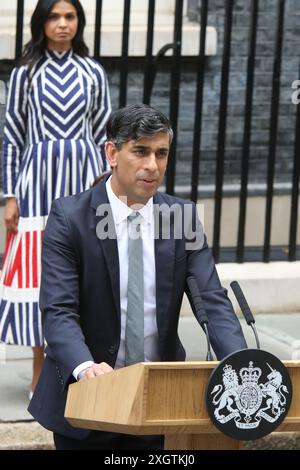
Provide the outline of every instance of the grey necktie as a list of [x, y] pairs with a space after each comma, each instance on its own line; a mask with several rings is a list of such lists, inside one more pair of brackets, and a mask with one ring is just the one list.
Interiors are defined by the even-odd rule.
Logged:
[[141, 218], [140, 214], [135, 212], [128, 217], [128, 272], [127, 309], [125, 339], [125, 362], [126, 366], [136, 363], [144, 361], [144, 284], [143, 261], [143, 242], [141, 234]]

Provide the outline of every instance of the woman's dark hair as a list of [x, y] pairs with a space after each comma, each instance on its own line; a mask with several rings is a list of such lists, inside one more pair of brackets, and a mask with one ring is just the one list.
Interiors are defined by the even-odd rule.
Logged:
[[38, 2], [31, 18], [31, 39], [24, 47], [23, 55], [21, 59], [20, 63], [24, 65], [28, 65], [28, 76], [32, 68], [44, 53], [44, 52], [47, 47], [47, 39], [44, 33], [44, 26], [49, 14], [54, 6], [61, 1], [64, 1], [73, 5], [77, 12], [78, 20], [78, 27], [77, 32], [72, 42], [72, 47], [75, 53], [82, 57], [89, 56], [89, 51], [83, 39], [83, 34], [86, 23], [85, 13], [79, 0], [38, 0]]

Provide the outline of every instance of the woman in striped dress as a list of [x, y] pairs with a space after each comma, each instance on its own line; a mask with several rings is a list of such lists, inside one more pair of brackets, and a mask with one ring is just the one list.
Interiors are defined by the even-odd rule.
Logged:
[[41, 263], [41, 242], [44, 229], [53, 199], [78, 193], [89, 188], [96, 176], [105, 171], [106, 163], [103, 145], [106, 137], [105, 126], [110, 113], [110, 100], [106, 75], [100, 64], [90, 58], [83, 37], [85, 16], [79, 0], [39, 0], [31, 19], [32, 39], [25, 47], [22, 65], [14, 69], [11, 76], [3, 141], [4, 196], [6, 200], [5, 219], [7, 230], [7, 240], [0, 282], [0, 340], [8, 344], [33, 346], [33, 376], [30, 390], [34, 390], [44, 360], [41, 318], [38, 306]]

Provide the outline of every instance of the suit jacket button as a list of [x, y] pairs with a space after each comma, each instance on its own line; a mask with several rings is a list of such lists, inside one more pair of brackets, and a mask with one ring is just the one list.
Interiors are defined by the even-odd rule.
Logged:
[[110, 355], [114, 355], [116, 351], [116, 347], [114, 346], [110, 346], [108, 350], [108, 351]]

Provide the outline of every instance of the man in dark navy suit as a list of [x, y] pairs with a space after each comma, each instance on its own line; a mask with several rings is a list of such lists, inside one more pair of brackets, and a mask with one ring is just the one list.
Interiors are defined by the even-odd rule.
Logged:
[[[173, 133], [168, 119], [160, 111], [145, 105], [131, 105], [112, 114], [107, 127], [106, 155], [113, 173], [90, 190], [78, 195], [54, 201], [44, 235], [42, 258], [42, 277], [40, 301], [45, 338], [47, 343], [45, 365], [28, 411], [45, 427], [53, 431], [56, 449], [163, 449], [163, 436], [133, 436], [74, 428], [63, 417], [69, 383], [79, 380], [89, 380], [101, 374], [112, 373], [114, 369], [139, 361], [185, 361], [185, 352], [177, 333], [179, 314], [188, 276], [194, 275], [201, 293], [209, 320], [209, 329], [212, 346], [219, 360], [235, 350], [247, 347], [239, 324], [225, 290], [221, 287], [212, 256], [206, 242], [194, 203], [160, 193], [158, 189], [164, 177]], [[135, 238], [143, 241], [133, 242]]]

